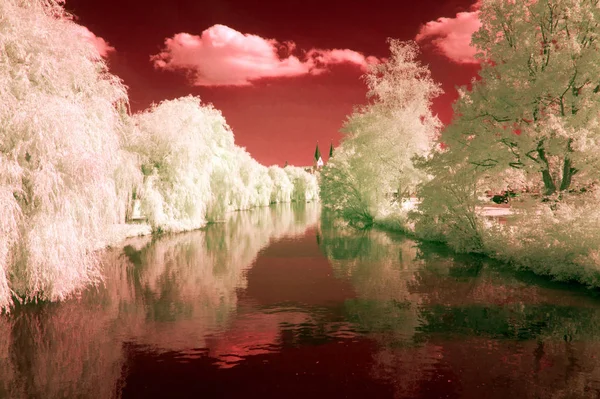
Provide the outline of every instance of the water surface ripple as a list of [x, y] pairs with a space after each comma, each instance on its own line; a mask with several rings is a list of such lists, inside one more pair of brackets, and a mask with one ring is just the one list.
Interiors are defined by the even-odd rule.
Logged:
[[600, 398], [600, 302], [596, 291], [551, 282], [526, 273], [513, 272], [484, 258], [452, 254], [441, 246], [412, 241], [399, 234], [343, 229], [321, 214], [318, 205], [285, 205], [231, 214], [227, 222], [189, 233], [131, 240], [104, 256], [106, 283], [64, 303], [28, 305], [0, 318], [0, 398], [240, 398]]

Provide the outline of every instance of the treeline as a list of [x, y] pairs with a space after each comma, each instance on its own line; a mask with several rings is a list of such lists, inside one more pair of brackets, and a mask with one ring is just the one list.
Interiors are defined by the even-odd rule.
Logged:
[[297, 167], [266, 167], [257, 163], [244, 149], [235, 145], [233, 134], [219, 111], [191, 96], [161, 103], [137, 115], [129, 114], [126, 89], [118, 78], [111, 74], [97, 49], [81, 35], [81, 29], [64, 10], [59, 0], [30, 1], [6, 0], [0, 3], [0, 103], [0, 272], [0, 309], [7, 309], [14, 301], [57, 300], [65, 298], [102, 279], [101, 266], [96, 251], [98, 243], [110, 242], [111, 227], [126, 222], [134, 198], [140, 200], [142, 210], [155, 231], [178, 231], [197, 228], [222, 217], [227, 212], [280, 202], [317, 200], [319, 190], [316, 177]]
[[[431, 100], [440, 93], [439, 85], [433, 82], [427, 68], [418, 62], [416, 43], [391, 41], [391, 56], [388, 62], [373, 68], [365, 77], [373, 99], [370, 104], [351, 115], [346, 124], [344, 141], [324, 170], [321, 188], [324, 205], [351, 224], [360, 228], [376, 225], [403, 230], [423, 239], [445, 242], [456, 251], [483, 253], [561, 280], [574, 280], [592, 286], [600, 286], [600, 191], [596, 188], [600, 158], [600, 55], [598, 44], [600, 13], [597, 0], [535, 0], [530, 2], [483, 0], [479, 14], [482, 25], [472, 38], [481, 66], [479, 77], [469, 87], [460, 89], [452, 123], [443, 129], [431, 110]], [[511, 214], [504, 224], [485, 216], [483, 208], [492, 193], [516, 192], [521, 194], [511, 201]]]

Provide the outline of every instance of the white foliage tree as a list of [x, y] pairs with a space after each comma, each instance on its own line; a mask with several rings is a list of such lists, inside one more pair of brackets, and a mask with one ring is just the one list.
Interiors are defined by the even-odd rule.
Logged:
[[134, 116], [138, 128], [133, 147], [142, 157], [144, 174], [146, 175], [143, 191], [140, 195], [143, 210], [153, 228], [174, 231], [188, 230], [202, 227], [206, 222], [207, 209], [213, 198], [210, 179], [216, 154], [234, 148], [233, 135], [220, 112], [209, 106], [201, 106], [199, 99], [189, 96], [180, 99], [164, 101], [148, 110]]
[[[109, 73], [96, 48], [81, 36], [81, 27], [74, 23], [57, 0], [31, 1], [3, 0], [0, 4], [0, 136], [0, 309], [9, 306], [13, 294], [25, 301], [36, 299], [60, 300], [101, 278], [99, 264], [92, 250], [103, 237], [106, 227], [124, 220], [123, 209], [129, 187], [115, 180], [117, 176], [127, 182], [135, 181], [135, 171], [120, 166], [126, 157], [121, 148], [126, 118], [126, 91], [118, 79]], [[129, 159], [124, 165], [133, 165]]]
[[485, 0], [482, 4], [480, 17], [483, 27], [473, 35], [473, 43], [479, 51], [478, 57], [482, 60], [481, 80], [473, 83], [472, 91], [464, 92], [455, 109], [460, 118], [461, 128], [452, 130], [445, 137], [451, 149], [457, 146], [467, 147], [469, 163], [491, 174], [510, 168], [518, 169], [538, 180], [546, 195], [568, 191], [573, 185], [583, 187], [596, 179], [600, 158], [599, 100], [600, 82], [600, 53], [598, 43], [600, 8], [597, 0], [538, 0], [526, 1]]
[[372, 103], [354, 113], [344, 126], [345, 139], [323, 172], [322, 186], [324, 203], [329, 207], [336, 208], [347, 219], [355, 219], [362, 224], [370, 224], [374, 218], [385, 216], [389, 213], [393, 194], [401, 199], [407, 197], [426, 176], [414, 166], [414, 157], [427, 155], [434, 137], [439, 132], [440, 122], [431, 112], [431, 100], [442, 92], [439, 86], [431, 79], [429, 69], [417, 61], [418, 49], [415, 43], [390, 40], [391, 57], [387, 62], [373, 66], [365, 77]]
[[298, 202], [311, 202], [319, 199], [319, 184], [316, 175], [308, 173], [302, 168], [288, 165], [284, 169], [284, 170], [293, 186], [293, 189], [290, 200]]
[[[246, 150], [235, 145], [233, 133], [220, 112], [209, 105], [202, 105], [197, 97], [189, 96], [173, 100], [165, 101], [140, 114], [134, 116], [137, 128], [131, 149], [141, 156], [146, 177], [143, 189], [140, 195], [143, 210], [155, 230], [170, 231], [179, 231], [195, 229], [203, 226], [208, 222], [222, 219], [227, 212], [268, 205], [272, 202], [311, 201], [318, 198], [318, 186], [315, 177], [300, 168], [293, 169], [293, 180], [280, 169], [265, 167], [252, 158]], [[276, 184], [271, 175], [278, 179]]]
[[236, 184], [233, 191], [232, 210], [239, 210], [248, 209], [258, 206], [268, 206], [270, 203], [271, 193], [273, 189], [273, 182], [268, 173], [268, 169], [265, 166], [261, 165], [255, 160], [243, 149], [238, 147], [235, 152], [237, 162], [236, 171]]
[[294, 187], [288, 176], [285, 171], [281, 168], [277, 166], [272, 166], [268, 168], [268, 173], [270, 177], [273, 182], [273, 189], [271, 193], [270, 203], [279, 203], [288, 202], [291, 200]]
[[[126, 90], [118, 78], [110, 74], [96, 47], [86, 37], [87, 30], [76, 24], [64, 10], [60, 0], [0, 1], [0, 168], [0, 311], [10, 307], [16, 297], [21, 302], [37, 300], [61, 300], [103, 280], [97, 250], [113, 240], [114, 224], [124, 224], [133, 192], [143, 197], [144, 209], [154, 227], [175, 230], [196, 228], [205, 224], [210, 209], [232, 210], [270, 204], [274, 185], [267, 168], [257, 163], [242, 149], [235, 146], [233, 135], [219, 111], [209, 106], [200, 106], [198, 100], [190, 97], [163, 103], [132, 118], [128, 115]], [[213, 195], [219, 187], [224, 187], [225, 197]], [[212, 171], [225, 171], [222, 181]], [[237, 189], [239, 201], [233, 200]]]
[[[599, 281], [597, 247], [600, 242], [597, 225], [598, 193], [593, 186], [598, 178], [600, 133], [598, 117], [600, 113], [600, 50], [598, 43], [600, 4], [597, 0], [541, 0], [521, 1], [487, 0], [482, 3], [480, 14], [482, 27], [472, 38], [482, 64], [480, 80], [474, 81], [471, 90], [462, 90], [455, 106], [456, 119], [444, 132], [441, 141], [447, 145], [446, 150], [438, 152], [427, 164], [427, 172], [435, 177], [421, 191], [422, 200], [417, 221], [417, 233], [425, 237], [445, 241], [457, 250], [482, 252], [543, 274], [566, 280], [571, 279], [593, 285]], [[525, 187], [540, 189], [553, 201], [543, 202], [527, 194], [510, 206], [513, 213], [507, 224], [492, 223], [480, 215], [478, 198], [486, 188], [504, 189]], [[581, 191], [576, 195], [566, 195], [572, 191]]]

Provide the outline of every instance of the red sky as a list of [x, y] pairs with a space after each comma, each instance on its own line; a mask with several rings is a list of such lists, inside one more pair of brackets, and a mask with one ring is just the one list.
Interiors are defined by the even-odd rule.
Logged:
[[131, 107], [134, 112], [164, 100], [192, 94], [220, 109], [234, 132], [237, 144], [246, 148], [254, 158], [265, 165], [280, 164], [311, 165], [316, 141], [326, 155], [331, 141], [336, 146], [341, 138], [340, 127], [355, 105], [366, 103], [366, 87], [361, 77], [369, 63], [389, 55], [386, 38], [406, 40], [420, 39], [422, 51], [421, 61], [429, 65], [434, 79], [441, 83], [446, 93], [435, 101], [434, 110], [445, 124], [452, 116], [451, 102], [456, 98], [455, 86], [468, 84], [477, 71], [468, 42], [470, 34], [477, 26], [476, 12], [472, 8], [474, 0], [421, 0], [417, 2], [393, 0], [349, 1], [297, 0], [251, 2], [245, 0], [68, 0], [65, 7], [77, 17], [77, 21], [97, 36], [112, 72], [119, 76], [129, 88]]

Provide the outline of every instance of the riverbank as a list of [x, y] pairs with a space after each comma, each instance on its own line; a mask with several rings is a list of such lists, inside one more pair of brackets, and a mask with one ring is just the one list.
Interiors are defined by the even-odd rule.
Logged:
[[[473, 215], [448, 214], [445, 221], [441, 220], [425, 225], [420, 217], [414, 215], [418, 210], [418, 201], [412, 199], [404, 204], [402, 213], [391, 214], [384, 218], [374, 220], [374, 228], [390, 231], [398, 231], [418, 240], [443, 243], [456, 253], [476, 253], [504, 262], [516, 270], [528, 270], [553, 280], [579, 284], [592, 288], [600, 288], [600, 253], [597, 249], [600, 242], [600, 232], [597, 227], [600, 223], [600, 218], [592, 204], [576, 204], [567, 202], [558, 204], [539, 203], [534, 206], [527, 206], [517, 202], [514, 206], [480, 204]], [[468, 231], [456, 229], [460, 217], [472, 223]], [[475, 244], [472, 248], [460, 245], [467, 239], [471, 239]]]
[[[95, 242], [93, 246], [93, 251], [101, 250], [106, 248], [119, 246], [124, 241], [131, 238], [153, 235], [154, 231], [151, 225], [145, 222], [145, 219], [139, 214], [135, 223], [125, 223], [112, 225], [106, 233], [104, 238]], [[266, 206], [261, 206], [253, 207], [248, 209], [232, 211], [226, 213], [223, 220], [207, 222], [202, 226], [198, 228], [188, 229], [182, 229], [166, 230], [170, 233], [184, 233], [190, 231], [201, 229], [210, 224], [224, 222], [234, 214], [241, 212], [270, 208], [274, 206], [292, 206], [292, 204], [309, 204], [314, 203], [318, 205], [319, 201], [292, 201], [290, 202], [283, 202]]]
[[129, 238], [152, 235], [152, 229], [150, 225], [145, 223], [125, 223], [123, 224], [116, 224], [112, 226], [107, 233], [105, 239], [97, 241], [94, 245], [94, 250], [101, 250], [105, 248], [117, 246], [124, 241]]

